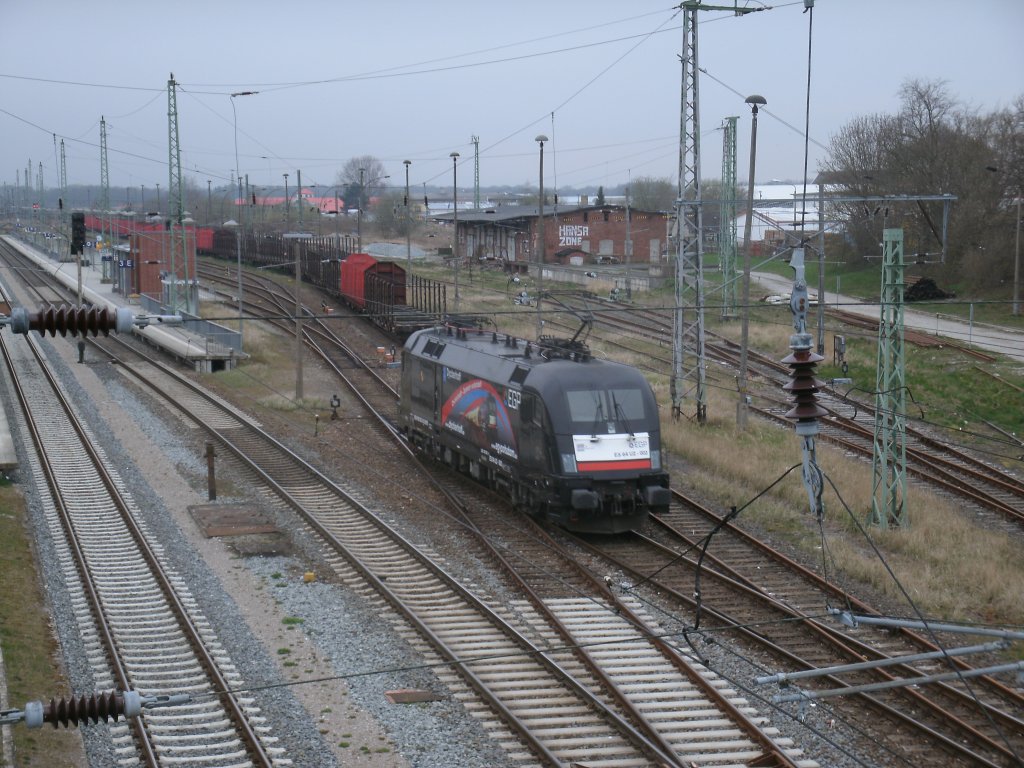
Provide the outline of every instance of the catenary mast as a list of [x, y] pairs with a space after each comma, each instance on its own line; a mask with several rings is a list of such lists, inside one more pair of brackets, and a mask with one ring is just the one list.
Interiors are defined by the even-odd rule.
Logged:
[[681, 416], [683, 397], [692, 391], [696, 404], [697, 423], [705, 423], [707, 418], [705, 340], [704, 332], [703, 231], [700, 165], [699, 78], [697, 11], [727, 11], [739, 16], [765, 8], [739, 8], [737, 1], [731, 6], [715, 6], [702, 4], [699, 0], [686, 0], [679, 6], [683, 12], [683, 39], [681, 90], [679, 165], [675, 223], [676, 254], [673, 328], [673, 371], [670, 383], [673, 418]]
[[[112, 247], [112, 228], [108, 226], [110, 219], [109, 167], [108, 163], [107, 140], [105, 117], [101, 116], [100, 131], [100, 202], [99, 200], [101, 228], [104, 246], [109, 252]], [[105, 281], [112, 278], [111, 270], [112, 252], [105, 254], [100, 254], [102, 266], [102, 279]]]
[[737, 116], [724, 117], [723, 132], [722, 197], [720, 208], [720, 268], [722, 276], [722, 317], [726, 318], [736, 315], [736, 267], [737, 247], [736, 228], [737, 206]]

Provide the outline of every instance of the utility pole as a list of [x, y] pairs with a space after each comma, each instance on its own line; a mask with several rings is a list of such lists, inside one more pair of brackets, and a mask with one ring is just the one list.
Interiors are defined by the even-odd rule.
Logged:
[[303, 207], [304, 209], [301, 175], [301, 170], [297, 170], [297, 188], [298, 228], [300, 232], [303, 230]]
[[288, 186], [288, 173], [283, 173], [285, 192], [285, 200], [286, 222], [285, 232], [290, 231], [290, 202]]
[[408, 281], [411, 277], [412, 266], [411, 249], [411, 232], [409, 176], [411, 160], [404, 160], [403, 163], [405, 167], [405, 191], [404, 206], [406, 237], [407, 255], [407, 263], [406, 280]]
[[303, 323], [301, 298], [300, 245], [297, 240], [287, 241], [291, 242], [294, 249], [295, 263], [295, 295], [296, 305], [295, 309], [296, 357], [296, 389], [295, 398], [297, 404], [304, 398], [303, 376]]
[[624, 248], [625, 266], [625, 282], [626, 296], [627, 300], [632, 300], [630, 275], [632, 251], [631, 222], [630, 203], [631, 181], [631, 169], [627, 173], [628, 179], [625, 198], [626, 209], [625, 216], [626, 231]]
[[[700, 162], [699, 72], [697, 18], [697, 11], [730, 11], [739, 16], [765, 8], [739, 8], [737, 1], [731, 6], [704, 5], [698, 0], [684, 0], [680, 7], [683, 12], [683, 39], [680, 124], [679, 183], [676, 204], [676, 240], [675, 307], [673, 327], [673, 373], [670, 382], [673, 418], [680, 418], [684, 389], [693, 390], [696, 403], [696, 420], [701, 425], [707, 420], [703, 266], [703, 228]], [[688, 310], [693, 311], [693, 321], [688, 320]], [[694, 362], [687, 362], [687, 351]]]
[[1020, 252], [1021, 230], [1021, 206], [1022, 190], [1018, 188], [1016, 203], [1017, 213], [1014, 268], [1012, 310], [1013, 316], [1020, 316], [1021, 312], [1020, 289], [1020, 279], [1021, 265]]
[[37, 185], [37, 198], [40, 208], [41, 216], [42, 218], [42, 210], [44, 206], [44, 199], [45, 191], [43, 171], [43, 166], [40, 160], [38, 164]]
[[452, 250], [454, 270], [454, 286], [455, 290], [454, 299], [454, 307], [456, 314], [460, 308], [459, 274], [458, 225], [457, 171], [459, 153], [454, 151], [450, 153], [453, 163], [453, 227]]
[[543, 290], [543, 271], [546, 260], [546, 249], [544, 229], [544, 166], [543, 157], [544, 143], [548, 141], [548, 137], [542, 134], [535, 137], [535, 141], [539, 143], [539, 188], [538, 211], [538, 241], [537, 256], [538, 262], [536, 307], [537, 305], [536, 320], [537, 342], [540, 343], [543, 329], [543, 322], [540, 309]]

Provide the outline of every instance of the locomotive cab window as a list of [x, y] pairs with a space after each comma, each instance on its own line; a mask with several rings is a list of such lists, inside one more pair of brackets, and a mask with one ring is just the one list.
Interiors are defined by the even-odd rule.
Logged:
[[520, 416], [522, 424], [535, 426], [539, 428], [543, 427], [543, 418], [544, 410], [542, 406], [539, 406], [538, 401], [535, 395], [530, 393], [523, 393], [520, 409]]
[[410, 395], [413, 401], [428, 407], [434, 407], [435, 401], [435, 377], [434, 366], [424, 361], [417, 359], [413, 362], [410, 379], [411, 389]]
[[580, 433], [589, 432], [593, 433], [642, 430], [646, 428], [646, 415], [644, 405], [644, 393], [638, 388], [611, 388], [607, 389], [566, 390], [569, 413], [574, 431]]

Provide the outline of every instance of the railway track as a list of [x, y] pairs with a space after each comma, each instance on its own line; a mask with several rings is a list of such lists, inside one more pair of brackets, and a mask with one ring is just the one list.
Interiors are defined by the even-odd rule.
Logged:
[[[1024, 482], [991, 463], [982, 461], [947, 441], [940, 440], [910, 423], [906, 424], [908, 473], [942, 493], [967, 502], [977, 514], [988, 516], [984, 523], [1016, 535], [1024, 533]], [[819, 438], [869, 460], [873, 453], [875, 410], [871, 404], [853, 400], [833, 387], [826, 386], [818, 396], [818, 402], [830, 412], [820, 420], [822, 431]], [[791, 428], [792, 423], [784, 414], [792, 408], [792, 402], [783, 396], [782, 386], [789, 381], [790, 369], [779, 361], [748, 349], [748, 368], [751, 381], [760, 380], [756, 388], [758, 405], [751, 409], [771, 421]], [[595, 324], [616, 331], [615, 337], [604, 339], [605, 343], [637, 352], [622, 340], [622, 334], [671, 349], [671, 323], [663, 315], [645, 310], [627, 312], [594, 312]], [[709, 359], [735, 367], [739, 364], [740, 350], [738, 344], [710, 334], [706, 350]], [[712, 367], [708, 379], [716, 378], [720, 386], [734, 388], [734, 376]], [[662, 371], [670, 369], [671, 359], [662, 359]], [[773, 390], [763, 384], [775, 385]]]
[[75, 601], [78, 623], [92, 651], [94, 681], [100, 689], [134, 690], [148, 697], [188, 693], [191, 702], [148, 712], [142, 718], [110, 726], [118, 759], [153, 766], [199, 764], [211, 766], [290, 765], [280, 752], [252, 699], [229, 693], [245, 685], [181, 578], [164, 562], [159, 546], [147, 530], [127, 489], [64, 393], [37, 340], [0, 334], [0, 341], [10, 378], [21, 404], [25, 425], [39, 455], [30, 459], [46, 502], [48, 523], [55, 546], [63, 552], [64, 577], [70, 591], [81, 596]]
[[[600, 697], [606, 707], [618, 709], [656, 748], [667, 765], [761, 759], [764, 765], [812, 766], [814, 761], [798, 759], [790, 741], [763, 727], [765, 722], [731, 692], [722, 690], [722, 683], [658, 637], [658, 632], [646, 623], [639, 608], [613, 598], [602, 580], [580, 571], [569, 554], [548, 539], [545, 547], [530, 546], [534, 536], [545, 536], [537, 526], [521, 518], [509, 518], [506, 502], [498, 504], [459, 477], [449, 477], [444, 488], [464, 527], [476, 535], [477, 542], [514, 582], [512, 591], [529, 597], [502, 607], [504, 613], [541, 648], [553, 649], [547, 652], [589, 691], [610, 693]], [[307, 344], [326, 353], [325, 358], [361, 401], [375, 413], [381, 425], [390, 425], [398, 393], [323, 323], [313, 320], [305, 330]], [[254, 286], [258, 302], [273, 316], [293, 305], [293, 298], [272, 285]], [[581, 747], [601, 739], [591, 725], [576, 733]], [[588, 765], [602, 757], [601, 751], [587, 745]], [[494, 535], [500, 528], [501, 548], [495, 545]], [[385, 403], [385, 411], [373, 404]], [[517, 524], [530, 526], [521, 532]]]
[[[727, 552], [714, 559], [712, 582], [725, 571], [723, 582], [707, 590], [701, 609], [713, 617], [716, 630], [768, 623], [784, 629], [738, 633], [778, 664], [792, 669], [812, 669], [868, 658], [878, 659], [937, 649], [936, 644], [912, 632], [903, 632], [896, 643], [885, 632], [846, 633], [819, 616], [827, 602], [848, 601], [847, 597], [823, 580], [747, 536], [740, 546], [724, 547]], [[1014, 713], [1022, 703], [1021, 695], [995, 680], [984, 679], [980, 686], [991, 701], [978, 704], [969, 693], [947, 684], [926, 694], [915, 691], [858, 697], [833, 707], [843, 720], [861, 724], [865, 732], [872, 731], [879, 716], [888, 719], [897, 738], [881, 740], [876, 748], [878, 760], [911, 762], [926, 753], [939, 760], [953, 759], [959, 764], [999, 765], [1019, 754], [1022, 722]], [[590, 583], [567, 588], [573, 578], [562, 574], [550, 556], [556, 545], [531, 546], [534, 535], [519, 534], [512, 545], [502, 513], [490, 512], [480, 521], [487, 504], [476, 498], [464, 507], [473, 530], [501, 531], [502, 548], [510, 558], [527, 562], [536, 572], [535, 583], [521, 573], [523, 594], [536, 595], [551, 591], [553, 585], [565, 593], [551, 598], [568, 606], [580, 599], [600, 615], [628, 616], [631, 609]], [[712, 514], [702, 509], [700, 524], [682, 511], [694, 506], [680, 497], [671, 515], [652, 522], [659, 535], [639, 546], [631, 557], [613, 554], [615, 542], [592, 551], [638, 580], [685, 548], [697, 546], [700, 535], [716, 523]], [[684, 595], [691, 587], [683, 581], [655, 578], [650, 585], [661, 594]], [[875, 674], [871, 680], [892, 680], [895, 674], [921, 675], [925, 670], [900, 668]], [[697, 609], [693, 599], [665, 608], [667, 616]], [[600, 625], [600, 617], [578, 607], [585, 621], [570, 626]], [[657, 621], [648, 615], [636, 622], [650, 633], [659, 633]], [[567, 624], [560, 639], [571, 646], [581, 643]], [[696, 558], [680, 560], [692, 580]], [[871, 607], [851, 601], [860, 612], [874, 613]], [[908, 730], [917, 735], [908, 748]], [[958, 669], [969, 670], [970, 666], [956, 661]], [[853, 683], [831, 679], [839, 687]], [[681, 530], [692, 532], [689, 539], [682, 537]], [[908, 698], [914, 715], [906, 712]], [[614, 680], [605, 685], [614, 689]]]
[[[530, 630], [540, 632], [546, 643], [578, 657], [572, 663], [583, 667], [595, 686], [629, 712], [674, 755], [686, 764], [715, 764], [732, 761], [765, 765], [818, 765], [815, 761], [800, 757], [800, 751], [739, 694], [664, 631], [642, 602], [632, 596], [618, 597], [604, 578], [579, 562], [578, 555], [530, 518], [511, 514], [506, 500], [455, 475], [443, 474], [458, 505], [461, 518], [516, 584], [516, 591], [525, 597], [508, 607], [524, 617]], [[534, 618], [539, 611], [548, 617], [546, 625]]]
[[[649, 613], [643, 616], [643, 609], [632, 596], [608, 598], [602, 595], [600, 609], [578, 604], [583, 600], [580, 595], [589, 593], [582, 589], [573, 589], [567, 594], [551, 594], [542, 596], [540, 602], [555, 605], [554, 612], [560, 617], [556, 626], [549, 619], [539, 623], [536, 617], [532, 617], [518, 629], [524, 634], [537, 633], [537, 637], [548, 638], [548, 644], [539, 647], [559, 647], [551, 644], [557, 638], [559, 642], [580, 645], [580, 639], [587, 637], [587, 625], [604, 622], [606, 636], [614, 638], [614, 643], [608, 644], [616, 649], [620, 658], [627, 647], [634, 646], [644, 634], [657, 633], [660, 628], [656, 620]], [[616, 670], [614, 665], [597, 664], [597, 668], [605, 667], [605, 687], [613, 687], [646, 665], [653, 670], [655, 663], [649, 658], [645, 658], [632, 668], [625, 664]], [[642, 615], [642, 625], [648, 628], [637, 635], [627, 637], [623, 633], [638, 632], [637, 625], [623, 619], [627, 610]], [[340, 368], [352, 372], [372, 371], [371, 367], [357, 362], [358, 356], [348, 358], [348, 362], [341, 362]], [[534, 603], [521, 602], [511, 606], [512, 614], [524, 616], [536, 610]], [[306, 333], [307, 343], [321, 345], [329, 335], [318, 330]], [[592, 669], [593, 659], [589, 662], [581, 662], [578, 652], [565, 664], [583, 666], [584, 672], [578, 672], [579, 676]], [[656, 712], [652, 718], [649, 712], [629, 716], [635, 723], [662, 719]], [[381, 401], [393, 403], [395, 397], [393, 393], [384, 394]], [[542, 575], [550, 570], [549, 566], [535, 571]], [[639, 688], [640, 696], [650, 695], [650, 691]], [[337, 354], [347, 355], [354, 354], [350, 349], [347, 353], [338, 350]], [[365, 389], [368, 384], [355, 384], [356, 388]], [[524, 575], [523, 579], [527, 584], [530, 580], [529, 575]], [[591, 677], [587, 685], [596, 685]], [[587, 598], [584, 602], [593, 603], [593, 598]], [[599, 647], [593, 655], [602, 653]], [[593, 595], [595, 590], [591, 585], [590, 590]], [[654, 676], [666, 674], [660, 671]], [[641, 740], [647, 737], [641, 734]]]
[[[453, 673], [448, 680], [465, 698], [474, 695], [490, 710], [493, 722], [503, 724], [506, 742], [519, 744], [511, 751], [530, 755], [544, 764], [561, 765], [585, 760], [594, 765], [624, 765], [679, 764], [669, 755], [665, 755], [625, 717], [614, 710], [558, 664], [548, 649], [532, 642], [491, 607], [459, 583], [397, 531], [378, 518], [358, 489], [347, 488], [327, 478], [241, 415], [156, 362], [121, 358], [118, 366], [146, 384], [205, 429], [303, 520], [310, 530], [331, 549], [326, 558], [341, 579], [364, 582], [416, 631], [422, 650]], [[108, 339], [101, 344], [110, 353]]]
[[[668, 616], [696, 614], [699, 628], [688, 627], [697, 643], [712, 639], [721, 647], [721, 636], [741, 641], [747, 653], [758, 652], [760, 666], [795, 671], [939, 650], [937, 642], [948, 648], [963, 643], [952, 635], [929, 638], [917, 632], [843, 628], [825, 612], [828, 606], [847, 608], [858, 614], [877, 615], [876, 611], [742, 531], [723, 523], [723, 517], [678, 494], [669, 514], [652, 518], [644, 529], [629, 536], [580, 542], [583, 546], [605, 558], [626, 574], [625, 594], [634, 594], [638, 588]], [[1009, 765], [1024, 752], [1024, 695], [998, 679], [982, 679], [833, 700], [829, 707], [835, 716], [872, 734], [878, 743], [875, 758], [882, 764], [911, 764], [923, 758], [924, 744], [932, 751], [928, 760], [957, 765]], [[966, 662], [938, 660], [917, 669], [906, 665], [840, 679], [833, 676], [818, 683], [832, 688], [918, 676], [955, 667], [965, 672], [972, 668]], [[702, 556], [702, 545], [714, 529], [717, 533]], [[880, 717], [891, 723], [880, 727]]]

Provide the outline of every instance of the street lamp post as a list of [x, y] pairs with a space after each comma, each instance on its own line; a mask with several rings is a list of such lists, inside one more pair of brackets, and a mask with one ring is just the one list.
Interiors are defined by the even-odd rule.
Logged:
[[[1024, 187], [1018, 186], [1016, 194], [1016, 205], [1017, 209], [1016, 226], [1015, 254], [1014, 259], [1014, 270], [1011, 311], [1014, 316], [1018, 316], [1021, 314], [1020, 303], [1020, 247], [1021, 225], [1021, 208], [1022, 196], [1024, 196]], [[998, 173], [1000, 169], [994, 165], [989, 165], [984, 168], [991, 173]]]
[[[627, 301], [631, 301], [631, 288], [630, 273], [631, 267], [632, 245], [630, 203], [630, 185], [628, 184], [626, 188], [626, 197], [625, 201], [626, 205], [626, 237], [624, 246], [625, 266], [625, 285]], [[631, 182], [631, 170], [628, 175]]]
[[405, 167], [405, 207], [404, 211], [405, 217], [406, 238], [407, 252], [407, 281], [411, 274], [412, 267], [411, 250], [411, 220], [409, 215], [410, 207], [409, 174], [410, 160], [404, 160], [403, 163]]
[[455, 312], [459, 311], [460, 304], [459, 281], [458, 225], [457, 178], [457, 164], [459, 156], [459, 152], [451, 152], [450, 155], [453, 161], [453, 227], [452, 252], [454, 267], [455, 292], [454, 297], [454, 302]]
[[1022, 190], [1018, 189], [1017, 198], [1016, 244], [1015, 249], [1014, 276], [1012, 310], [1013, 315], [1018, 316], [1021, 314], [1020, 292], [1020, 274], [1021, 268], [1020, 251], [1021, 229], [1021, 212]]
[[546, 249], [544, 227], [544, 178], [543, 174], [544, 168], [543, 158], [544, 154], [544, 142], [548, 141], [548, 137], [542, 134], [535, 137], [535, 141], [539, 142], [539, 188], [538, 217], [538, 246], [537, 253], [538, 259], [536, 307], [537, 305], [536, 320], [537, 337], [539, 342], [542, 333], [543, 323], [540, 309], [543, 279], [543, 270], [546, 259]]
[[238, 296], [239, 334], [241, 344], [243, 333], [243, 290], [242, 267], [242, 248], [241, 244], [242, 232], [244, 228], [243, 221], [244, 201], [242, 197], [241, 179], [239, 175], [238, 184], [239, 204], [236, 208], [238, 215], [238, 225], [236, 229], [237, 284]]
[[286, 226], [285, 230], [286, 232], [290, 230], [290, 204], [288, 186], [288, 173], [283, 173], [285, 188], [285, 197], [286, 219]]
[[747, 197], [747, 214], [744, 227], [744, 261], [742, 299], [741, 350], [738, 386], [739, 390], [739, 401], [737, 405], [737, 424], [740, 429], [746, 429], [748, 412], [747, 393], [747, 370], [749, 326], [750, 278], [751, 246], [754, 180], [755, 174], [756, 144], [758, 107], [766, 104], [766, 98], [755, 94], [746, 98], [745, 102], [751, 105], [752, 115], [751, 142]]

